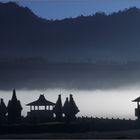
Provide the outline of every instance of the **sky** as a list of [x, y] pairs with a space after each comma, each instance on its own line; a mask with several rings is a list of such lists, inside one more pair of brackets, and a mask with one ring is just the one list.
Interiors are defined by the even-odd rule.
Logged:
[[[115, 11], [122, 10], [126, 8], [132, 7], [136, 6], [136, 7], [140, 8], [140, 0], [11, 0], [11, 1], [15, 1], [19, 3], [20, 5], [29, 7], [32, 11], [40, 17], [48, 19], [60, 19], [72, 17], [76, 17], [82, 15], [91, 15], [99, 11], [102, 11], [107, 13], [107, 14], [111, 13]], [[0, 0], [0, 2], [6, 2], [10, 0]]]

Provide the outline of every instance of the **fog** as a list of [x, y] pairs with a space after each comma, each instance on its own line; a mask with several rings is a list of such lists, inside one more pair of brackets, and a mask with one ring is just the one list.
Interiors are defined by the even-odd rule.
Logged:
[[[77, 116], [100, 117], [117, 118], [136, 119], [134, 115], [134, 110], [136, 106], [136, 104], [131, 101], [139, 96], [140, 96], [140, 89], [138, 86], [126, 87], [116, 89], [106, 90], [78, 90], [72, 89], [74, 90], [57, 89], [37, 90], [17, 90], [17, 98], [20, 100], [23, 107], [22, 115], [26, 116], [27, 112], [29, 111], [29, 107], [25, 105], [35, 100], [37, 100], [40, 94], [44, 94], [47, 100], [54, 102], [56, 102], [57, 98], [58, 98], [58, 94], [62, 94], [62, 102], [64, 105], [65, 98], [70, 95], [68, 94], [73, 94], [74, 99], [80, 111]], [[11, 99], [12, 93], [12, 91], [0, 91], [0, 98], [4, 98], [4, 100], [7, 106], [7, 104], [9, 99]]]

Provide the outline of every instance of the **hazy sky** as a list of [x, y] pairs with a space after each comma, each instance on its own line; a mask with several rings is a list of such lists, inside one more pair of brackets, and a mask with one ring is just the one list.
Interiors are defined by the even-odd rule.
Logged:
[[[121, 10], [125, 8], [136, 6], [140, 8], [140, 0], [11, 0], [17, 2], [21, 5], [26, 6], [32, 9], [38, 16], [49, 19], [61, 19], [67, 17], [75, 17], [82, 14], [85, 15], [90, 15], [98, 11], [104, 11], [107, 13], [109, 13], [115, 11]], [[10, 0], [8, 0], [0, 0], [2, 2], [6, 2]]]

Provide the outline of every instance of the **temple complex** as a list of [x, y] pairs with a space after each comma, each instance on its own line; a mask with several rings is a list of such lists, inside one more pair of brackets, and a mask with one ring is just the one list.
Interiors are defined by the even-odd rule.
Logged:
[[41, 94], [37, 100], [33, 101], [30, 103], [29, 103], [25, 105], [30, 107], [30, 109], [27, 113], [27, 115], [28, 116], [24, 117], [21, 116], [22, 108], [20, 101], [21, 100], [18, 100], [16, 95], [16, 91], [14, 88], [11, 100], [9, 100], [7, 107], [5, 103], [4, 102], [2, 98], [0, 101], [0, 124], [6, 123], [15, 124], [23, 122], [23, 121], [31, 123], [42, 123], [54, 121], [60, 122], [65, 121], [71, 121], [76, 118], [76, 115], [79, 111], [78, 107], [77, 107], [73, 98], [71, 94], [68, 99], [68, 96], [63, 106], [62, 104], [61, 95], [58, 95], [58, 98], [55, 103], [51, 101], [47, 100], [43, 94]]

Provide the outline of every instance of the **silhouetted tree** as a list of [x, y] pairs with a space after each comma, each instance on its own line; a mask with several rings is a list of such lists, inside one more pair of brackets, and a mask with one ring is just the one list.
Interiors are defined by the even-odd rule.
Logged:
[[106, 12], [96, 12], [95, 16], [108, 16], [104, 13]]
[[60, 96], [59, 94], [58, 99], [55, 106], [54, 111], [54, 112], [56, 115], [56, 120], [61, 121], [62, 119], [62, 107], [61, 94]]
[[19, 100], [17, 100], [15, 88], [13, 91], [12, 99], [10, 100], [9, 101], [7, 109], [8, 113], [8, 122], [11, 123], [17, 123], [21, 121], [21, 114], [22, 108], [21, 104]]

